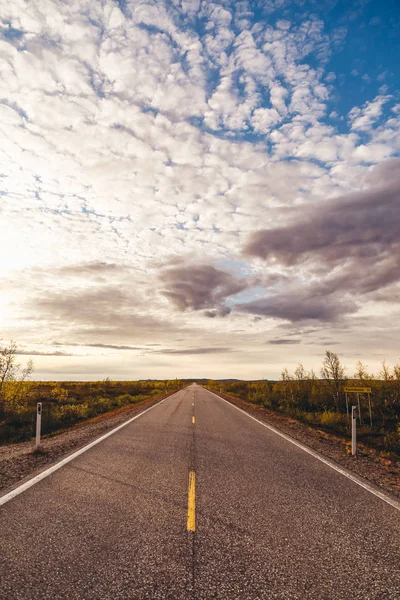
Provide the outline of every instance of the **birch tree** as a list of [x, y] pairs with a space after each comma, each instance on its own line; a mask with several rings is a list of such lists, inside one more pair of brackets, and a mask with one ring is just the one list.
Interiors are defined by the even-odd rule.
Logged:
[[340, 412], [341, 407], [342, 389], [345, 378], [345, 368], [341, 365], [340, 360], [337, 354], [326, 350], [325, 356], [321, 370], [321, 376], [326, 382], [337, 410]]
[[12, 340], [7, 346], [0, 348], [0, 413], [4, 413], [11, 410], [14, 412], [18, 406], [24, 399], [26, 388], [26, 383], [33, 371], [33, 364], [32, 359], [28, 361], [26, 366], [24, 367], [17, 363], [17, 344]]

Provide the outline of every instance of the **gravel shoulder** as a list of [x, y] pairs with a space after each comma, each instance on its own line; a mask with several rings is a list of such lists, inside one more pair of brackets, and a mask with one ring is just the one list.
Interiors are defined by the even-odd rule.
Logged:
[[35, 440], [19, 443], [0, 446], [0, 494], [7, 492], [51, 465], [72, 453], [136, 415], [176, 392], [176, 390], [170, 394], [162, 395], [144, 400], [134, 405], [125, 407], [103, 414], [51, 435], [43, 436], [41, 440], [41, 453], [34, 453]]
[[356, 457], [351, 456], [351, 440], [340, 437], [308, 426], [286, 416], [275, 413], [265, 408], [256, 406], [238, 398], [225, 393], [218, 393], [213, 390], [215, 394], [221, 397], [247, 412], [259, 420], [271, 425], [317, 452], [365, 479], [388, 493], [400, 499], [400, 460], [386, 458], [373, 449], [368, 448], [361, 444], [357, 444], [357, 453]]

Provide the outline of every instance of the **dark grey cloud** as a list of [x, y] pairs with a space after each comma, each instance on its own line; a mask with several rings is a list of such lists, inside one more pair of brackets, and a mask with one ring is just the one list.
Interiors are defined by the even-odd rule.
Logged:
[[184, 265], [164, 269], [160, 274], [160, 279], [164, 287], [161, 291], [177, 309], [182, 311], [189, 310], [197, 311], [207, 309], [205, 314], [210, 317], [221, 316], [228, 313], [229, 309], [224, 304], [225, 299], [242, 291], [248, 287], [249, 282], [208, 264]]
[[[323, 273], [327, 270], [340, 266], [345, 270], [342, 276], [335, 279], [335, 284], [342, 287], [351, 283], [352, 276], [365, 292], [377, 289], [400, 278], [398, 263], [400, 252], [400, 159], [393, 159], [373, 171], [368, 179], [371, 187], [367, 190], [306, 207], [299, 207], [291, 223], [286, 226], [255, 232], [250, 238], [244, 250], [246, 255], [260, 258], [289, 267], [306, 264], [317, 273]], [[356, 270], [363, 268], [362, 279]], [[371, 267], [378, 267], [379, 271], [374, 273]]]
[[335, 296], [314, 296], [312, 289], [307, 289], [306, 292], [297, 291], [299, 292], [290, 291], [274, 294], [248, 303], [236, 305], [236, 308], [241, 311], [262, 316], [283, 319], [295, 322], [311, 320], [326, 321], [333, 321], [345, 314], [353, 312], [357, 309], [357, 305], [349, 299], [347, 301]]
[[[246, 312], [296, 321], [311, 319], [323, 321], [334, 321], [347, 314], [356, 312], [360, 303], [368, 293], [371, 299], [378, 300], [383, 288], [388, 292], [385, 296], [386, 302], [396, 291], [396, 285], [400, 280], [400, 159], [392, 159], [374, 168], [366, 177], [369, 189], [309, 206], [299, 207], [294, 211], [287, 225], [253, 233], [244, 249], [245, 255], [264, 259], [270, 264], [278, 264], [291, 274], [292, 283], [278, 292], [273, 288], [267, 297], [237, 307]], [[303, 279], [298, 279], [299, 268], [303, 269]], [[305, 282], [304, 274], [310, 278]]]
[[220, 306], [218, 309], [208, 310], [204, 312], [204, 315], [208, 317], [209, 318], [222, 317], [226, 316], [231, 313], [231, 308], [226, 306]]

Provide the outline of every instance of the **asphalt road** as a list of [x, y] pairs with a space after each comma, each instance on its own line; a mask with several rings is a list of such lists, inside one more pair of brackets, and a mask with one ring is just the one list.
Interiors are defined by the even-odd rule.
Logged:
[[197, 385], [181, 391], [0, 507], [0, 598], [16, 600], [186, 599], [266, 600], [281, 599], [399, 600], [400, 596], [400, 511]]

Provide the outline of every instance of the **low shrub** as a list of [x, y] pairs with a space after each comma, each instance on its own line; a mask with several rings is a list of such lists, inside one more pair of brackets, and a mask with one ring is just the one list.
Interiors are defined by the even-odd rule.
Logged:
[[42, 419], [42, 435], [51, 434], [60, 429], [71, 426], [75, 423], [121, 407], [132, 405], [152, 397], [179, 389], [184, 384], [179, 380], [157, 381], [111, 381], [107, 379], [97, 382], [57, 382], [53, 381], [45, 382], [7, 381], [3, 386], [3, 392], [0, 396], [0, 444], [16, 442], [27, 440], [35, 436], [36, 410], [36, 403], [41, 402], [43, 406]]
[[346, 417], [340, 413], [330, 410], [326, 410], [315, 416], [315, 421], [324, 427], [329, 429], [341, 431], [346, 424]]
[[90, 408], [90, 416], [95, 416], [113, 409], [114, 405], [112, 399], [105, 397], [101, 397], [97, 398], [91, 398], [86, 402]]
[[392, 431], [384, 435], [384, 447], [386, 451], [394, 453], [400, 455], [400, 424], [397, 431]]
[[53, 409], [53, 413], [57, 420], [58, 420], [63, 424], [71, 424], [77, 421], [82, 420], [88, 418], [90, 411], [89, 405], [85, 403], [81, 404], [73, 404], [63, 404], [58, 406]]
[[118, 396], [115, 400], [116, 407], [117, 406], [125, 406], [131, 404], [133, 404], [139, 401], [141, 397], [141, 395], [132, 396], [131, 394], [123, 394]]

